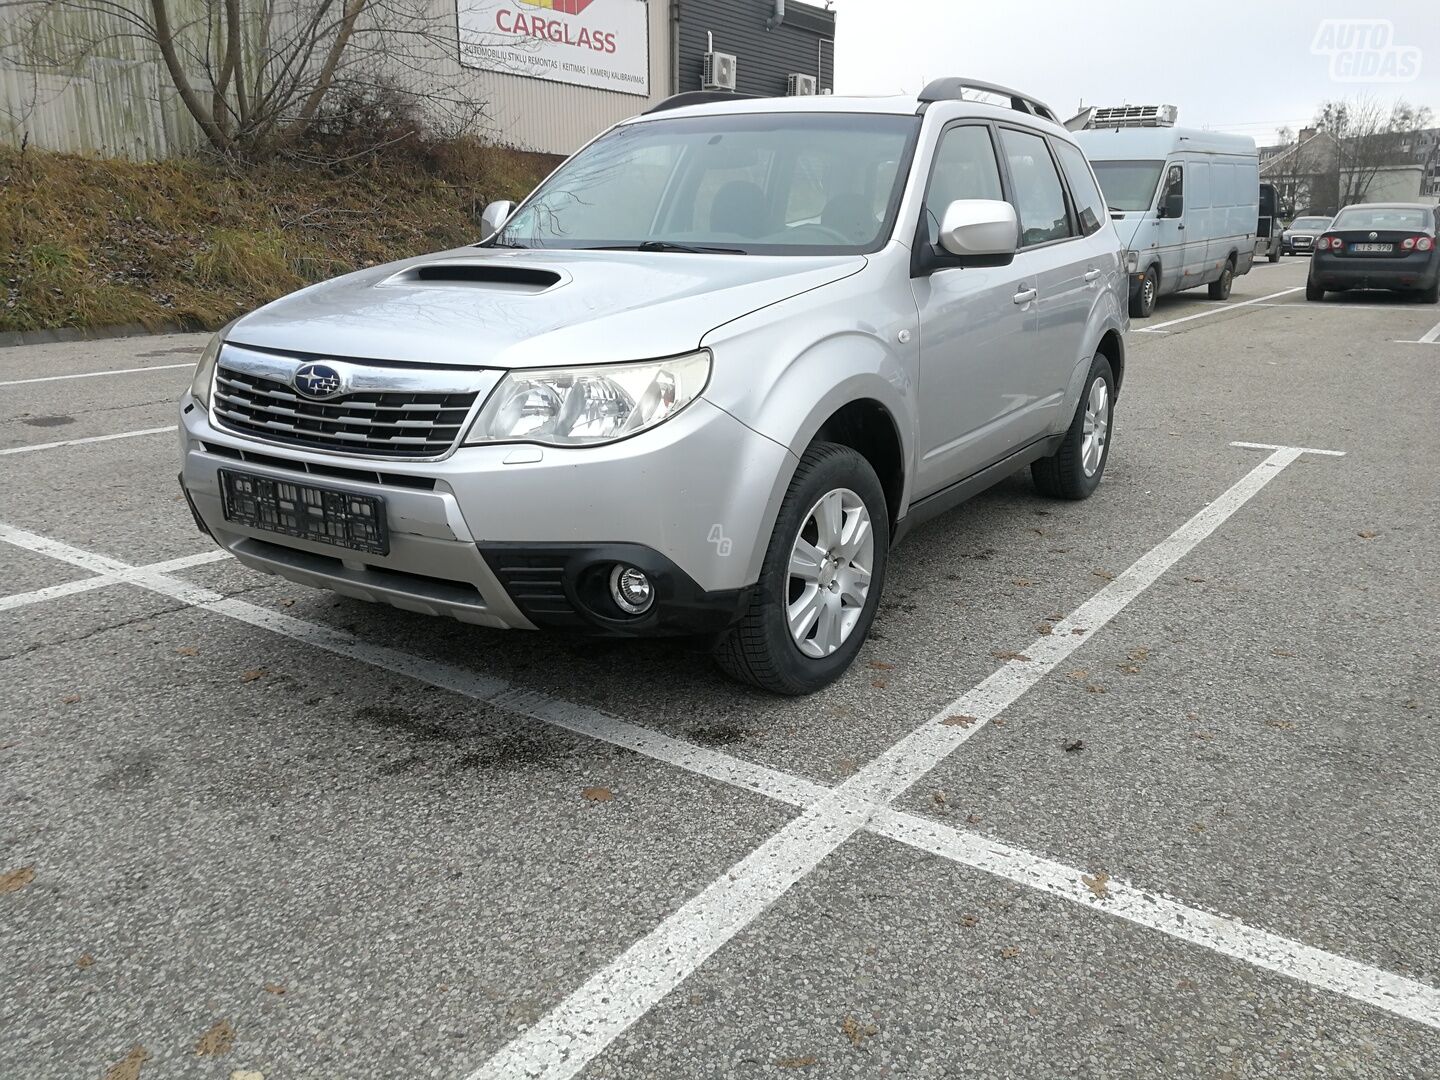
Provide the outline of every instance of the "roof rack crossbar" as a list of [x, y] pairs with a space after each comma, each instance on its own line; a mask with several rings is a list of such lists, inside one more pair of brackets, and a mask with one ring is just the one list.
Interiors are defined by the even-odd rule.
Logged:
[[690, 106], [737, 100], [750, 100], [759, 96], [731, 91], [707, 91], [703, 90], [678, 93], [664, 99], [645, 111], [644, 115], [652, 114]]
[[938, 101], [965, 100], [964, 91], [969, 90], [992, 94], [1008, 98], [1012, 109], [1059, 124], [1058, 117], [1048, 105], [1031, 96], [1007, 87], [965, 77], [943, 77], [933, 81], [922, 90], [917, 100], [924, 106]]

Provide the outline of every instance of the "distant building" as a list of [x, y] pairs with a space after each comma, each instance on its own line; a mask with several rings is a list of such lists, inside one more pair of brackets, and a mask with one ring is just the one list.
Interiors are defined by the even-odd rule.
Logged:
[[[1376, 152], [1375, 159], [1360, 167], [1351, 167], [1345, 147], [1326, 131], [1310, 128], [1300, 130], [1294, 143], [1260, 147], [1260, 178], [1276, 188], [1283, 217], [1288, 218], [1306, 213], [1334, 214], [1346, 202], [1412, 201], [1440, 196], [1440, 129], [1426, 129], [1399, 139], [1391, 150]], [[1346, 197], [1358, 188], [1364, 188], [1359, 200]]]

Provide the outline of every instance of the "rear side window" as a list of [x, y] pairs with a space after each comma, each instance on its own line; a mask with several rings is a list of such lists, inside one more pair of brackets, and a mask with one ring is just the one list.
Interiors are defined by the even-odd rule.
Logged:
[[937, 148], [930, 186], [925, 203], [927, 226], [932, 243], [938, 243], [940, 223], [948, 206], [956, 200], [981, 199], [1003, 201], [1004, 197], [998, 164], [988, 127], [968, 125], [948, 129], [943, 135]]
[[1104, 219], [1103, 200], [1089, 166], [1082, 152], [1074, 145], [1056, 140], [1054, 144], [1071, 191], [1082, 233], [1088, 236], [1099, 230]]
[[1009, 129], [1001, 129], [1001, 138], [1014, 186], [1014, 202], [1021, 224], [1022, 246], [1031, 246], [1068, 238], [1072, 235], [1064, 190], [1044, 138], [1038, 135]]

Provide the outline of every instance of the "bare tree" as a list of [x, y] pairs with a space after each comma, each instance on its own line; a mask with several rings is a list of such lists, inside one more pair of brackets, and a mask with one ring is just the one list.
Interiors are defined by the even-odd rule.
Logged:
[[1407, 135], [1412, 135], [1429, 123], [1429, 109], [1415, 109], [1401, 99], [1388, 108], [1373, 98], [1361, 97], [1323, 103], [1314, 124], [1333, 141], [1333, 172], [1338, 200], [1337, 208], [1364, 201], [1378, 173], [1387, 166], [1409, 163], [1414, 158], [1403, 149]]
[[37, 70], [81, 71], [126, 39], [156, 57], [181, 104], [214, 149], [227, 154], [260, 154], [303, 135], [335, 102], [351, 103], [381, 95], [415, 106], [422, 102], [427, 121], [445, 134], [477, 133], [486, 127], [484, 102], [475, 95], [475, 83], [457, 67], [454, 10], [420, 0], [0, 0], [0, 10], [24, 40], [26, 61]]

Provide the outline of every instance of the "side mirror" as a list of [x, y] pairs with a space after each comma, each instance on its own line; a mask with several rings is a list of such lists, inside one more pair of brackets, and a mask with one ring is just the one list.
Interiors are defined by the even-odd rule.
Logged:
[[1014, 256], [1018, 248], [1018, 219], [1013, 206], [1007, 202], [995, 200], [958, 200], [948, 204], [941, 222], [939, 242], [944, 252], [960, 260], [981, 260], [990, 265], [1001, 259], [1007, 261]]
[[485, 207], [481, 217], [481, 224], [482, 240], [487, 240], [500, 230], [512, 214], [516, 205], [512, 201], [501, 200], [492, 202]]

